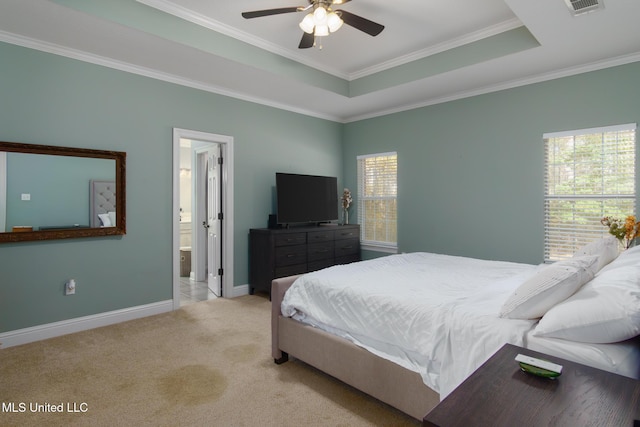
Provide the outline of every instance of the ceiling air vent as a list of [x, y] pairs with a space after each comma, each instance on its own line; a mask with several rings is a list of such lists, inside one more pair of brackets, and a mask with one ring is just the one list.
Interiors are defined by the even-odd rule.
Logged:
[[565, 0], [566, 3], [569, 9], [574, 16], [604, 8], [603, 0]]

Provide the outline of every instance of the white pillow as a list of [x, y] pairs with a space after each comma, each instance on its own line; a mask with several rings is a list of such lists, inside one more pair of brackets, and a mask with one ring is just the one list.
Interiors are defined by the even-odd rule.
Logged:
[[115, 211], [109, 211], [108, 214], [109, 220], [111, 224], [111, 226], [115, 227], [117, 224], [116, 219], [116, 215]]
[[505, 302], [502, 307], [499, 316], [516, 319], [536, 319], [542, 317], [550, 308], [574, 294], [580, 287], [593, 278], [599, 256], [585, 256], [583, 257], [575, 257], [552, 264], [548, 266], [519, 286]]
[[598, 271], [618, 257], [621, 247], [618, 240], [613, 236], [608, 236], [606, 237], [597, 239], [584, 246], [574, 253], [573, 257], [582, 256], [595, 255], [599, 257], [597, 267], [597, 271]]
[[631, 265], [640, 265], [640, 246], [636, 246], [625, 250], [613, 261], [602, 269], [602, 272], [608, 271], [613, 269]]
[[111, 227], [112, 225], [110, 218], [108, 213], [106, 214], [98, 214], [99, 220], [101, 221], [102, 227]]
[[640, 264], [636, 264], [603, 271], [572, 296], [563, 302], [550, 309], [539, 322], [533, 334], [537, 336], [559, 338], [567, 340], [590, 343], [610, 343], [622, 341], [632, 338], [640, 334]]

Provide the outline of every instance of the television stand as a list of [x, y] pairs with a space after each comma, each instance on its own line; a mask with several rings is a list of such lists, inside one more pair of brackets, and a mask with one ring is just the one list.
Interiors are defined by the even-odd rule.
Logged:
[[250, 295], [257, 291], [270, 294], [272, 279], [306, 273], [339, 264], [345, 264], [360, 260], [360, 226], [350, 224], [333, 227], [306, 226], [276, 229], [250, 229], [249, 271]]

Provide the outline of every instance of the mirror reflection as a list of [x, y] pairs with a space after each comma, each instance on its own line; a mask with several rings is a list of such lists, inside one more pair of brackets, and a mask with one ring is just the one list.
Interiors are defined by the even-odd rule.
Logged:
[[[59, 228], [88, 227], [115, 226], [115, 160], [19, 153], [7, 153], [6, 170], [6, 219], [3, 231], [13, 231], [20, 228], [34, 231]], [[106, 206], [101, 215], [113, 212], [114, 221], [110, 223], [108, 215], [102, 223], [98, 217], [92, 219], [93, 201], [98, 197], [102, 197], [102, 204]]]
[[28, 240], [42, 240], [62, 238], [125, 234], [124, 207], [124, 173], [126, 153], [96, 150], [0, 142], [0, 242]]

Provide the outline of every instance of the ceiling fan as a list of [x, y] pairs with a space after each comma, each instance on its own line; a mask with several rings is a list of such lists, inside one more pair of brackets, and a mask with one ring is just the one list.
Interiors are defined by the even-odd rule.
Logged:
[[263, 10], [245, 12], [241, 13], [244, 18], [249, 19], [279, 14], [309, 11], [299, 25], [304, 32], [302, 38], [298, 47], [301, 49], [310, 48], [315, 45], [316, 37], [326, 36], [338, 30], [344, 23], [368, 34], [372, 36], [377, 36], [384, 28], [384, 26], [349, 12], [342, 10], [333, 10], [331, 6], [340, 5], [347, 3], [352, 0], [308, 0], [309, 5], [305, 6], [278, 8]]

